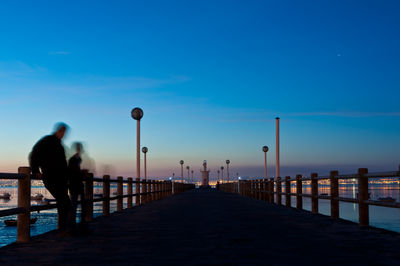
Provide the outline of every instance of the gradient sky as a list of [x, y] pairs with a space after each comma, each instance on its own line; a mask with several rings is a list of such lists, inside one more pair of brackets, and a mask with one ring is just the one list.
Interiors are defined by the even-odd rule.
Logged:
[[197, 173], [204, 159], [208, 160], [212, 173], [227, 159], [231, 159], [231, 172], [246, 176], [263, 176], [263, 144], [271, 147], [268, 154], [269, 172], [273, 176], [275, 161], [275, 116], [281, 117], [281, 176], [299, 173], [307, 175], [314, 171], [324, 174], [333, 169], [346, 173], [355, 172], [358, 167], [367, 167], [372, 170], [395, 170], [400, 162], [400, 1], [337, 0], [303, 1], [268, 0], [260, 1], [73, 1], [1, 1], [0, 10], [0, 172], [16, 172], [18, 166], [26, 165], [28, 153], [39, 138], [51, 132], [54, 124], [60, 120], [69, 124], [72, 130], [65, 140], [67, 147], [75, 140], [85, 141], [88, 156], [95, 162], [96, 176], [108, 171], [113, 175], [135, 176], [135, 124], [130, 115], [131, 108], [138, 106], [144, 109], [142, 124], [142, 144], [149, 148], [148, 158], [149, 176], [169, 176], [174, 172], [179, 175], [179, 160], [183, 158]]

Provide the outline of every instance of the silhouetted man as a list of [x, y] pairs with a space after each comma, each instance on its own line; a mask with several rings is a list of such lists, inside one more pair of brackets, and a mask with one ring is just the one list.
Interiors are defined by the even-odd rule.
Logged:
[[86, 207], [86, 200], [84, 190], [84, 183], [83, 185], [84, 178], [84, 174], [82, 173], [81, 166], [82, 161], [81, 154], [83, 150], [83, 145], [79, 142], [75, 142], [72, 146], [76, 153], [70, 158], [68, 162], [69, 172], [69, 188], [71, 201], [72, 205], [71, 220], [71, 226], [73, 231], [76, 232], [76, 214], [78, 202], [78, 197], [82, 198], [81, 199], [81, 216], [79, 230], [80, 228], [80, 233], [87, 234], [89, 233], [87, 224], [86, 219], [87, 208]]
[[59, 218], [59, 231], [61, 236], [66, 235], [67, 233], [67, 228], [68, 214], [70, 210], [71, 204], [68, 194], [67, 175], [67, 165], [65, 153], [61, 141], [65, 134], [68, 126], [62, 122], [56, 125], [55, 132], [51, 135], [46, 136], [39, 140], [34, 146], [30, 155], [30, 164], [34, 175], [42, 179], [45, 186], [56, 200], [57, 202], [57, 207]]

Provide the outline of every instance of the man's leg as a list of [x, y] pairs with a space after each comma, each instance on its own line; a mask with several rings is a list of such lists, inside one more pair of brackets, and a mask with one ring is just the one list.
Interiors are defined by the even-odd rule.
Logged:
[[76, 216], [78, 201], [78, 194], [75, 192], [71, 192], [70, 190], [71, 196], [70, 194], [71, 202], [71, 209], [70, 207], [68, 226], [70, 231], [75, 231], [76, 229]]
[[67, 230], [67, 229], [69, 218], [71, 207], [71, 202], [68, 196], [67, 189], [67, 184], [61, 183], [57, 183], [56, 188], [56, 194], [57, 206], [59, 214], [59, 228], [60, 232], [68, 231]]
[[50, 179], [44, 178], [43, 181], [45, 187], [55, 199], [57, 204], [58, 222], [58, 230], [62, 232], [60, 224], [61, 223], [60, 214], [60, 207], [57, 197], [58, 199], [58, 193], [57, 184]]

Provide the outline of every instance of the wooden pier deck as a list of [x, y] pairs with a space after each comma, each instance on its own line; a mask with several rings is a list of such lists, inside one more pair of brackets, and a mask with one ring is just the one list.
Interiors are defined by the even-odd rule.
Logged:
[[372, 228], [361, 229], [357, 224], [341, 220], [334, 221], [328, 217], [281, 206], [212, 189], [195, 189], [144, 205], [95, 219], [91, 224], [93, 235], [87, 237], [59, 238], [52, 232], [33, 238], [29, 243], [9, 245], [0, 249], [0, 265], [39, 264], [43, 265], [56, 264], [107, 264], [118, 265], [122, 264], [137, 265], [339, 265], [400, 265], [400, 234]]

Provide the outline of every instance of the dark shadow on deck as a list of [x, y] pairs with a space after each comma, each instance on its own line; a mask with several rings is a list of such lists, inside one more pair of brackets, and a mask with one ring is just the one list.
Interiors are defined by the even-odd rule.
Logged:
[[97, 219], [90, 225], [94, 232], [93, 236], [78, 238], [56, 238], [53, 232], [35, 238], [28, 244], [13, 244], [0, 249], [0, 264], [36, 263], [41, 264], [118, 264], [167, 265], [255, 265], [313, 265], [350, 264], [399, 265], [400, 257], [400, 235], [375, 229], [361, 229], [354, 223], [343, 221], [334, 221], [327, 217], [269, 204], [260, 201], [210, 189], [197, 189], [170, 197], [162, 200]]

